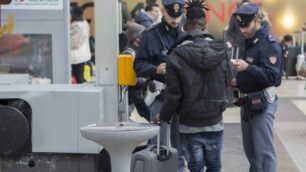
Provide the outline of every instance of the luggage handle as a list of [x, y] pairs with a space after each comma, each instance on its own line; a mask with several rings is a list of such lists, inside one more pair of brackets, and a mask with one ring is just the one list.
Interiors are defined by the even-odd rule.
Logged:
[[[168, 126], [166, 128], [167, 135], [166, 146], [167, 147], [166, 151], [166, 155], [169, 156], [170, 152], [170, 125], [167, 123], [162, 123], [161, 122], [160, 127], [163, 125], [164, 125]], [[160, 132], [158, 132], [157, 137], [157, 155], [160, 156]]]

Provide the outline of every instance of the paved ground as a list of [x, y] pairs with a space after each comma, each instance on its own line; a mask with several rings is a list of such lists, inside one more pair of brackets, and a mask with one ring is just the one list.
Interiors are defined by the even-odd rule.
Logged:
[[[278, 88], [279, 102], [279, 108], [276, 115], [275, 126], [275, 140], [278, 158], [278, 172], [306, 172], [306, 101], [305, 80], [284, 80], [281, 87]], [[224, 113], [225, 131], [225, 136], [223, 156], [223, 172], [248, 172], [248, 163], [244, 154], [242, 144], [240, 125], [239, 112], [239, 108], [230, 108]], [[143, 120], [134, 113], [133, 118], [139, 121]]]

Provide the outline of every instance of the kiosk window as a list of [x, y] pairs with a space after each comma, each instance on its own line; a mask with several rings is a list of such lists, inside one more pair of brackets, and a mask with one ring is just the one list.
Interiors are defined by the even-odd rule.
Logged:
[[48, 78], [52, 80], [52, 39], [51, 34], [7, 34], [0, 37], [0, 73], [27, 73], [34, 77], [44, 78]]

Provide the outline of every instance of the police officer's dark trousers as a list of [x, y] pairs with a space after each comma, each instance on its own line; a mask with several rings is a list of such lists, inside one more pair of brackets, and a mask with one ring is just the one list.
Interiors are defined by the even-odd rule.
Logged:
[[277, 101], [268, 104], [266, 109], [260, 112], [255, 113], [248, 108], [247, 105], [242, 106], [241, 111], [241, 122], [243, 141], [244, 150], [248, 160], [250, 164], [250, 168], [249, 172], [276, 172], [277, 166], [277, 159], [274, 145], [273, 126], [275, 115], [277, 108]]

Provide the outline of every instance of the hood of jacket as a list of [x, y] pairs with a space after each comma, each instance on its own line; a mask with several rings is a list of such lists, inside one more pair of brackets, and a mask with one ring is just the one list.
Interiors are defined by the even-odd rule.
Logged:
[[135, 22], [139, 24], [146, 22], [148, 22], [153, 23], [153, 19], [146, 13], [141, 11], [136, 15], [135, 20]]
[[213, 39], [213, 36], [207, 33], [186, 33], [176, 42], [177, 48], [174, 49], [173, 52], [174, 53], [181, 58], [189, 65], [193, 68], [199, 70], [211, 70], [216, 68], [216, 66], [224, 60], [227, 55], [227, 50], [226, 46], [223, 41], [217, 41]]

